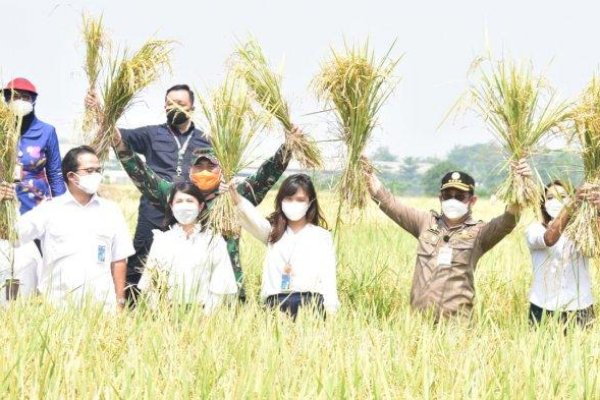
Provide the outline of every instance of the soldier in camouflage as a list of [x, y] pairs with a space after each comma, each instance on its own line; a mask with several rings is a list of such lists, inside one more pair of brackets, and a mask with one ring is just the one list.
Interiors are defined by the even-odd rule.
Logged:
[[[134, 152], [127, 145], [117, 134], [115, 148], [118, 158], [124, 169], [140, 192], [154, 204], [165, 210], [169, 207], [169, 195], [175, 183], [160, 177]], [[291, 152], [287, 149], [287, 142], [279, 148], [275, 154], [261, 165], [255, 174], [247, 178], [237, 186], [238, 192], [256, 206], [262, 202], [268, 192], [276, 183], [288, 166]], [[211, 210], [215, 198], [220, 195], [219, 184], [221, 183], [219, 162], [210, 148], [200, 148], [195, 150], [189, 178], [205, 195], [206, 209]], [[243, 273], [240, 262], [239, 235], [233, 236], [224, 236], [238, 285], [241, 301], [245, 300], [245, 294], [243, 286]], [[286, 137], [303, 135], [302, 131], [295, 127]]]

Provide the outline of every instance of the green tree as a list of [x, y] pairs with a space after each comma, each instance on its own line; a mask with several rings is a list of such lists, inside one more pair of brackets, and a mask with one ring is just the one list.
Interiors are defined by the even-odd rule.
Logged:
[[379, 161], [392, 162], [397, 161], [398, 157], [392, 153], [391, 152], [387, 146], [380, 146], [375, 150], [371, 156], [371, 159], [375, 161]]

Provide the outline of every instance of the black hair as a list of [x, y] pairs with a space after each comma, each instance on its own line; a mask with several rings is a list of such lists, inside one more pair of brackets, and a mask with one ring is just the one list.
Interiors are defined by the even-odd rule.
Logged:
[[554, 180], [546, 185], [544, 189], [544, 194], [540, 200], [540, 205], [541, 213], [543, 220], [543, 226], [547, 226], [552, 219], [552, 218], [548, 213], [545, 208], [545, 203], [547, 196], [547, 194], [551, 187], [556, 186], [558, 186], [566, 189], [565, 185], [559, 180]]
[[299, 189], [303, 189], [307, 194], [309, 198], [309, 207], [306, 216], [307, 222], [327, 229], [327, 224], [323, 216], [319, 205], [315, 188], [309, 176], [305, 174], [294, 174], [285, 179], [282, 183], [275, 200], [275, 210], [268, 218], [272, 226], [272, 230], [269, 239], [269, 243], [275, 243], [280, 240], [287, 228], [288, 220], [282, 210], [282, 202], [286, 197], [293, 196]]
[[177, 84], [167, 89], [165, 96], [165, 100], [170, 92], [175, 91], [187, 91], [189, 95], [191, 104], [193, 107], [195, 98], [194, 93], [189, 86], [190, 85], [184, 84]]
[[[173, 214], [172, 207], [175, 194], [181, 192], [189, 195], [195, 198], [202, 207], [204, 205], [198, 218], [199, 221], [205, 221], [207, 216], [208, 211], [205, 205], [205, 198], [199, 189], [193, 184], [185, 182], [181, 182], [174, 185], [169, 194], [168, 201], [169, 205], [165, 212], [165, 217], [163, 227], [167, 228], [177, 223], [177, 221]], [[205, 224], [202, 224], [202, 230], [205, 230]]]
[[79, 162], [78, 159], [80, 155], [85, 154], [92, 154], [96, 156], [98, 155], [93, 148], [87, 145], [84, 145], [73, 148], [67, 152], [63, 158], [61, 166], [62, 173], [64, 181], [68, 182], [67, 176], [69, 172], [76, 172], [79, 166]]

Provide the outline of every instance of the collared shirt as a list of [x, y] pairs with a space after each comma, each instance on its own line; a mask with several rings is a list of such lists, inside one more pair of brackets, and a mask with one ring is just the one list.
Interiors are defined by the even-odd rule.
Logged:
[[[134, 152], [143, 155], [149, 168], [159, 176], [172, 182], [188, 180], [189, 171], [193, 158], [193, 151], [198, 148], [212, 147], [205, 134], [191, 123], [189, 130], [183, 134], [166, 124], [147, 126], [134, 129], [120, 129], [123, 139]], [[139, 214], [157, 227], [161, 227], [165, 215], [143, 195], [140, 201]], [[179, 177], [177, 172], [179, 151], [185, 146]], [[189, 137], [189, 142], [185, 145]]]
[[487, 223], [469, 218], [458, 226], [450, 228], [446, 226], [441, 216], [435, 212], [426, 212], [404, 205], [387, 191], [382, 189], [374, 197], [381, 210], [418, 240], [417, 259], [415, 265], [411, 294], [411, 306], [415, 309], [424, 311], [432, 310], [437, 317], [458, 314], [469, 314], [472, 309], [475, 294], [474, 279], [474, 271], [481, 256], [495, 246], [498, 242], [512, 231], [516, 225], [516, 217], [507, 212]]
[[63, 195], [43, 203], [19, 219], [18, 226], [19, 239], [24, 243], [39, 238], [42, 244], [43, 264], [38, 285], [39, 291], [51, 301], [58, 302], [69, 300], [80, 301], [87, 296], [108, 306], [116, 304], [116, 296], [111, 270], [111, 263], [125, 259], [135, 253], [124, 218], [117, 204], [94, 195], [87, 205], [80, 205], [68, 191]]
[[593, 304], [590, 275], [588, 269], [589, 260], [579, 252], [575, 250], [574, 243], [563, 235], [559, 239], [553, 246], [548, 247], [543, 239], [546, 229], [540, 222], [530, 224], [526, 232], [527, 243], [531, 253], [533, 269], [533, 281], [529, 296], [530, 302], [541, 308], [554, 311], [571, 311], [585, 309]]
[[323, 228], [308, 223], [304, 228], [297, 232], [288, 227], [279, 241], [272, 243], [267, 242], [272, 229], [270, 224], [247, 199], [243, 199], [237, 207], [241, 225], [259, 240], [268, 245], [263, 269], [261, 294], [263, 298], [286, 292], [282, 290], [282, 280], [286, 266], [291, 266], [289, 291], [296, 292], [310, 292], [323, 294], [324, 305], [328, 312], [335, 312], [339, 306], [336, 283], [336, 265], [335, 248], [331, 233]]
[[156, 301], [160, 295], [161, 283], [166, 284], [167, 295], [170, 299], [186, 304], [202, 304], [206, 313], [210, 313], [218, 307], [225, 295], [231, 295], [237, 293], [237, 286], [224, 239], [219, 235], [214, 234], [208, 230], [202, 232], [199, 224], [189, 238], [180, 225], [176, 223], [169, 231], [163, 232], [158, 230], [154, 230], [154, 240], [148, 256], [147, 262], [138, 286], [140, 290], [149, 294], [151, 301]]
[[[41, 271], [42, 261], [39, 251], [33, 242], [29, 242], [19, 247], [13, 249], [14, 265], [14, 278], [19, 280], [18, 297], [24, 297], [34, 295], [37, 290], [38, 273]], [[9, 260], [11, 246], [7, 240], [0, 240], [0, 285], [4, 284], [5, 280], [11, 278], [11, 266]], [[7, 302], [4, 288], [0, 293], [0, 305]]]

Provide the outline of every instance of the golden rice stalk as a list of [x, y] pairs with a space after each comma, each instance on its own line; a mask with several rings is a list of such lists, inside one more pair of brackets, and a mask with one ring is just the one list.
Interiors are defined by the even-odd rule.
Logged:
[[[107, 39], [102, 22], [102, 17], [97, 18], [87, 15], [83, 15], [83, 37], [86, 50], [86, 56], [84, 66], [84, 70], [88, 80], [88, 87], [95, 91], [102, 67], [102, 53], [105, 49], [107, 45]], [[93, 128], [97, 128], [97, 110], [91, 109], [86, 107], [82, 127], [84, 134], [91, 132]]]
[[281, 75], [274, 72], [271, 68], [259, 44], [254, 40], [250, 40], [246, 43], [239, 46], [235, 54], [234, 72], [245, 81], [258, 103], [281, 123], [286, 133], [287, 148], [291, 151], [294, 158], [305, 168], [316, 169], [324, 167], [321, 154], [316, 142], [313, 138], [306, 136], [295, 137], [288, 134], [292, 129], [292, 123], [290, 117], [289, 107], [283, 96], [281, 86]]
[[[578, 103], [573, 112], [573, 117], [584, 169], [584, 178], [586, 183], [596, 186], [600, 185], [600, 77], [595, 75], [582, 94]], [[565, 234], [574, 242], [576, 248], [588, 257], [600, 257], [600, 229], [598, 225], [598, 209], [593, 203], [583, 200], [579, 205], [565, 230]]]
[[[17, 163], [18, 142], [20, 135], [21, 123], [22, 119], [18, 117], [13, 113], [4, 99], [0, 99], [0, 143], [3, 143], [0, 147], [0, 182], [14, 182], [15, 176], [15, 167]], [[0, 239], [8, 241], [11, 245], [8, 248], [7, 260], [10, 266], [11, 277], [13, 280], [15, 276], [14, 269], [14, 254], [13, 247], [17, 240], [17, 233], [15, 228], [18, 216], [17, 207], [17, 199], [11, 200], [4, 200], [0, 202]]]
[[338, 187], [340, 200], [349, 204], [351, 208], [365, 208], [369, 196], [363, 170], [365, 166], [361, 161], [361, 157], [376, 125], [379, 112], [383, 104], [393, 91], [396, 81], [393, 77], [393, 72], [400, 59], [391, 59], [390, 55], [393, 45], [381, 59], [377, 60], [367, 44], [359, 47], [346, 47], [343, 55], [332, 50], [332, 56], [323, 66], [321, 71], [313, 82], [319, 98], [325, 101], [329, 107], [334, 109], [337, 117], [338, 135], [345, 142], [347, 149], [347, 160]]
[[[485, 122], [503, 148], [508, 157], [507, 164], [529, 156], [536, 150], [539, 143], [550, 134], [563, 129], [570, 116], [570, 103], [557, 101], [556, 92], [549, 87], [542, 76], [534, 73], [531, 63], [527, 62], [519, 63], [504, 60], [496, 61], [481, 58], [474, 66], [478, 79], [471, 84], [469, 91], [471, 106]], [[536, 210], [543, 193], [541, 182], [537, 173], [532, 177], [522, 177], [509, 172], [508, 176], [498, 190], [498, 196], [509, 204], [516, 204], [524, 208], [530, 207]]]
[[[199, 97], [202, 111], [215, 155], [219, 161], [222, 173], [226, 182], [230, 182], [247, 164], [245, 157], [250, 144], [264, 122], [253, 110], [247, 86], [237, 77], [228, 76], [220, 87], [215, 90], [209, 98]], [[217, 197], [214, 201], [208, 217], [208, 223], [215, 232], [220, 232], [226, 235], [239, 234], [240, 228], [237, 222], [233, 200], [228, 192]]]
[[172, 50], [172, 41], [164, 40], [148, 40], [130, 59], [126, 53], [111, 60], [106, 80], [102, 89], [102, 95], [104, 104], [100, 118], [100, 127], [91, 144], [96, 150], [102, 162], [108, 158], [108, 151], [110, 147], [114, 130], [119, 119], [133, 103], [137, 95], [144, 89], [157, 80], [163, 70], [170, 67], [170, 54]]

